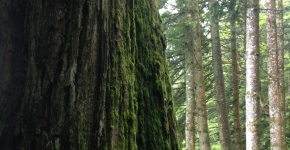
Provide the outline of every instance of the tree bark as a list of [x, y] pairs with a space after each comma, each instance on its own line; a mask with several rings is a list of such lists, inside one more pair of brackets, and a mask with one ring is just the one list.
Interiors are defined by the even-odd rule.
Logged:
[[259, 68], [259, 13], [259, 2], [255, 0], [250, 0], [247, 2], [246, 23], [246, 98], [245, 96], [246, 102], [246, 149], [257, 150], [260, 148], [259, 125]]
[[225, 94], [225, 90], [223, 73], [222, 64], [221, 47], [220, 43], [219, 28], [218, 11], [219, 13], [218, 1], [216, 0], [211, 0], [210, 3], [211, 15], [212, 13], [211, 19], [211, 23], [210, 21], [211, 26], [210, 31], [211, 29], [212, 48], [213, 58], [213, 64], [215, 83], [215, 93], [217, 110], [218, 116], [219, 132], [221, 147], [224, 150], [230, 150], [232, 149], [231, 144], [230, 132], [229, 128], [228, 117], [227, 102]]
[[230, 6], [229, 10], [231, 14], [230, 18], [230, 22], [231, 28], [230, 26], [231, 36], [231, 44], [232, 64], [232, 69], [233, 89], [233, 106], [234, 122], [235, 142], [235, 149], [237, 150], [241, 150], [243, 149], [242, 136], [241, 129], [240, 116], [240, 112], [239, 93], [239, 82], [238, 63], [238, 58], [236, 42], [236, 17], [237, 17], [235, 8], [236, 4], [236, 0], [231, 0], [230, 2]]
[[205, 88], [203, 72], [203, 66], [202, 61], [203, 63], [202, 54], [201, 40], [200, 31], [200, 24], [199, 13], [198, 0], [193, 0], [192, 3], [192, 9], [193, 11], [191, 19], [193, 22], [192, 26], [193, 26], [194, 31], [193, 40], [193, 46], [195, 50], [195, 56], [194, 60], [196, 61], [195, 64], [195, 73], [196, 96], [197, 112], [198, 122], [197, 120], [198, 128], [199, 142], [199, 146], [201, 150], [210, 150], [210, 142], [208, 126], [207, 119], [207, 109], [206, 105]]
[[190, 23], [192, 19], [192, 2], [193, 1], [190, 0], [186, 1], [187, 7], [187, 12], [188, 24], [186, 27], [186, 35], [189, 42], [188, 43], [188, 47], [185, 53], [185, 71], [186, 91], [186, 120], [185, 127], [186, 145], [186, 149], [191, 150], [195, 150], [195, 99], [195, 93], [194, 72], [194, 64], [195, 66], [194, 57], [194, 29]]
[[0, 101], [0, 149], [13, 150], [29, 149], [33, 150], [48, 149], [76, 150], [107, 149], [138, 149], [142, 150], [153, 149], [179, 149], [171, 96], [171, 90], [168, 77], [168, 72], [165, 57], [165, 40], [160, 25], [160, 20], [156, 1], [130, 0], [125, 1], [114, 0], [110, 1], [94, 0], [50, 1], [31, 0], [27, 1], [15, 0], [1, 0], [0, 5]]
[[287, 149], [286, 142], [286, 120], [285, 101], [285, 92], [284, 65], [284, 36], [283, 17], [283, 0], [278, 0], [278, 5], [277, 18], [278, 22], [277, 33], [277, 41], [278, 59], [278, 63], [279, 81], [279, 86], [281, 105], [281, 127], [282, 139], [281, 143], [282, 145], [282, 149], [285, 150]]
[[278, 61], [278, 57], [276, 29], [276, 23], [275, 0], [267, 0], [266, 2], [267, 14], [267, 46], [269, 55], [268, 58], [268, 69], [269, 83], [268, 88], [269, 108], [269, 112], [270, 118], [269, 116], [270, 128], [270, 136], [271, 150], [281, 150], [283, 141], [282, 139], [281, 122], [282, 121], [281, 114], [281, 97], [279, 88]]

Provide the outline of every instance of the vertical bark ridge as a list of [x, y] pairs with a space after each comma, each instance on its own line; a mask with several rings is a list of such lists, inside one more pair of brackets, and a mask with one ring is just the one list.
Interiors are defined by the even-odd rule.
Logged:
[[[25, 75], [27, 68], [26, 64], [28, 57], [28, 46], [26, 42], [24, 26], [25, 18], [25, 3], [17, 3], [14, 1], [6, 0], [8, 1], [0, 1], [0, 20], [1, 24], [0, 29], [0, 92], [0, 108], [1, 112], [0, 115], [0, 148], [5, 150], [6, 146], [5, 145], [11, 149], [20, 149], [21, 147], [15, 143], [19, 142], [18, 139], [21, 139], [21, 129], [20, 127], [23, 119], [20, 115], [16, 116], [15, 114], [19, 114], [21, 111], [21, 105], [24, 89], [26, 77]], [[14, 44], [17, 42], [19, 44]], [[5, 136], [1, 136], [2, 135], [7, 135]]]

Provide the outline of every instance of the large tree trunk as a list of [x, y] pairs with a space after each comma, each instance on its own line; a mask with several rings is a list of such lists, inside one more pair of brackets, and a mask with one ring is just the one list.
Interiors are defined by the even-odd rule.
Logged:
[[246, 103], [246, 149], [250, 150], [255, 150], [260, 148], [259, 135], [259, 91], [260, 93], [259, 86], [259, 30], [259, 2], [255, 0], [250, 0], [247, 2], [246, 19], [246, 95], [245, 99]]
[[284, 65], [284, 36], [283, 17], [283, 0], [278, 0], [278, 5], [277, 18], [278, 22], [277, 35], [277, 41], [278, 59], [278, 63], [279, 81], [279, 86], [281, 105], [281, 122], [282, 144], [282, 149], [285, 150], [287, 149], [286, 142], [286, 120], [285, 101], [285, 92]]
[[269, 112], [270, 118], [269, 116], [270, 128], [270, 135], [271, 149], [274, 150], [281, 150], [283, 141], [282, 139], [281, 124], [282, 119], [281, 116], [281, 97], [279, 88], [278, 63], [277, 37], [276, 36], [276, 19], [275, 4], [275, 0], [268, 0], [266, 1], [267, 11], [267, 46], [269, 55], [268, 58], [268, 71], [269, 83], [268, 88], [269, 108]]
[[171, 91], [166, 67], [164, 38], [161, 30], [156, 1], [131, 0], [123, 1], [114, 0], [110, 1], [94, 0], [50, 1], [31, 0], [27, 1], [21, 1], [1, 0], [0, 5], [0, 82], [0, 149], [10, 150], [30, 149], [34, 150], [49, 149], [81, 149], [85, 150], [94, 149], [139, 149], [143, 150], [154, 149], [179, 149], [176, 136], [176, 130], [171, 98]]
[[233, 93], [233, 106], [234, 122], [235, 142], [235, 149], [237, 150], [241, 150], [243, 149], [242, 136], [240, 118], [240, 112], [239, 93], [239, 84], [238, 57], [236, 42], [236, 17], [237, 17], [235, 8], [236, 4], [236, 0], [231, 0], [230, 3], [230, 13], [231, 13], [230, 17], [230, 21], [231, 41], [231, 45], [232, 63], [232, 67]]
[[213, 64], [215, 83], [215, 93], [217, 110], [218, 116], [219, 132], [221, 147], [224, 150], [230, 150], [232, 149], [231, 144], [230, 132], [229, 128], [228, 117], [227, 102], [225, 94], [224, 77], [223, 78], [222, 60], [221, 49], [219, 31], [219, 24], [218, 15], [219, 9], [217, 0], [211, 0], [210, 3], [211, 15], [212, 13], [211, 20], [211, 32], [213, 59]]

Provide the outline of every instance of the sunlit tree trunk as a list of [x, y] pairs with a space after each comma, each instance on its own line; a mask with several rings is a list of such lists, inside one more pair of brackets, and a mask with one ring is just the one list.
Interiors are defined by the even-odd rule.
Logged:
[[67, 1], [55, 0], [51, 1], [35, 0], [24, 1], [20, 0], [0, 0], [0, 149], [7, 150], [127, 150], [168, 150], [179, 149], [177, 141], [175, 122], [171, 97], [171, 93], [165, 56], [165, 40], [162, 34], [156, 1], [132, 0], [121, 1], [115, 0], [73, 0]]
[[195, 148], [195, 94], [194, 73], [194, 64], [195, 66], [194, 58], [195, 60], [194, 51], [194, 29], [190, 22], [192, 19], [192, 15], [193, 11], [192, 6], [192, 2], [191, 0], [187, 0], [186, 2], [187, 6], [187, 16], [189, 24], [186, 28], [187, 30], [185, 34], [186, 34], [188, 42], [188, 47], [185, 53], [185, 62], [186, 60], [185, 66], [185, 70], [186, 90], [186, 121], [185, 126], [186, 146], [187, 150], [194, 150]]
[[257, 150], [260, 148], [259, 135], [259, 78], [259, 23], [259, 1], [255, 0], [247, 0], [246, 21], [246, 95], [245, 99], [246, 103], [246, 150]]
[[210, 27], [211, 32], [212, 46], [213, 64], [215, 83], [215, 94], [217, 110], [219, 128], [219, 132], [221, 147], [224, 150], [230, 150], [232, 149], [231, 144], [230, 132], [229, 128], [228, 117], [227, 102], [225, 94], [224, 78], [223, 75], [222, 62], [221, 49], [219, 31], [219, 19], [218, 21], [219, 8], [218, 1], [216, 0], [211, 0], [210, 3], [210, 10], [212, 15], [210, 25], [211, 23], [211, 29]]
[[285, 101], [285, 92], [284, 65], [284, 36], [283, 17], [283, 0], [278, 0], [278, 5], [277, 18], [278, 22], [277, 31], [277, 41], [278, 59], [278, 63], [279, 81], [279, 88], [281, 104], [281, 124], [282, 142], [281, 140], [282, 148], [284, 150], [286, 150], [286, 120]]
[[198, 125], [199, 145], [200, 149], [203, 150], [210, 150], [210, 143], [208, 127], [207, 118], [206, 100], [205, 95], [205, 87], [203, 74], [202, 51], [201, 43], [200, 28], [199, 9], [198, 4], [198, 0], [193, 0], [192, 3], [193, 4], [192, 9], [193, 9], [192, 20], [194, 21], [192, 25], [194, 30], [193, 40], [193, 46], [195, 50], [195, 58], [194, 60], [196, 61], [195, 66], [195, 74], [196, 94], [197, 114], [198, 119], [197, 123]]
[[281, 113], [281, 100], [279, 86], [278, 62], [277, 38], [276, 33], [276, 19], [275, 0], [267, 0], [266, 2], [267, 16], [267, 37], [268, 59], [268, 77], [269, 83], [268, 87], [269, 109], [269, 113], [270, 133], [270, 137], [271, 149], [274, 150], [281, 150], [283, 141], [282, 139], [281, 120], [282, 122]]
[[237, 150], [241, 150], [243, 149], [242, 138], [241, 127], [240, 118], [240, 114], [239, 95], [239, 83], [238, 64], [238, 58], [236, 42], [236, 17], [237, 17], [235, 8], [236, 4], [236, 0], [231, 0], [230, 3], [230, 15], [231, 13], [230, 20], [230, 25], [231, 25], [230, 29], [231, 33], [231, 43], [232, 63], [232, 69], [233, 89], [233, 106], [234, 122], [235, 142], [235, 149]]

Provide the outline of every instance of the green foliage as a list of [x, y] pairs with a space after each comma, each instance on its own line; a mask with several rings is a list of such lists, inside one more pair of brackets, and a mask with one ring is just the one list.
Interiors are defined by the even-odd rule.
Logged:
[[[172, 6], [174, 11], [169, 10], [162, 14], [163, 26], [167, 39], [167, 47], [166, 52], [169, 64], [170, 73], [170, 77], [172, 85], [173, 96], [176, 108], [175, 110], [179, 128], [179, 133], [183, 138], [180, 140], [185, 141], [184, 132], [185, 110], [186, 105], [185, 102], [184, 63], [184, 51], [187, 47], [188, 42], [185, 36], [185, 28], [195, 22], [188, 22], [185, 13], [186, 7], [184, 4], [184, 0], [176, 0], [176, 3]], [[215, 19], [219, 19], [220, 23], [220, 34], [221, 40], [223, 66], [227, 99], [229, 100], [227, 104], [228, 106], [232, 137], [234, 133], [233, 125], [233, 96], [231, 59], [230, 40], [230, 25], [229, 18], [231, 14], [229, 12], [230, 8], [235, 7], [236, 11], [235, 15], [236, 19], [237, 45], [238, 53], [240, 102], [240, 111], [241, 125], [243, 136], [243, 142], [245, 146], [245, 125], [244, 123], [246, 119], [245, 104], [244, 100], [246, 87], [245, 82], [245, 44], [245, 34], [244, 27], [245, 23], [244, 16], [245, 10], [243, 1], [238, 1], [235, 3], [230, 3], [230, 1], [219, 1], [218, 7], [209, 8], [215, 10], [219, 16]], [[208, 114], [208, 122], [210, 133], [211, 149], [220, 149], [215, 99], [213, 96], [214, 90], [212, 64], [211, 65], [212, 58], [209, 31], [209, 25], [208, 23], [212, 15], [208, 8], [209, 1], [200, 1], [199, 4], [200, 12], [202, 44], [204, 76], [206, 87], [206, 94]], [[259, 121], [261, 136], [261, 149], [268, 149], [270, 136], [269, 131], [268, 108], [268, 93], [267, 55], [268, 55], [266, 43], [266, 14], [262, 4], [261, 6], [259, 26], [260, 24], [260, 64], [261, 98], [262, 96], [260, 112], [261, 116]], [[284, 21], [285, 31], [284, 35], [285, 43], [285, 80], [286, 85], [290, 85], [290, 56], [289, 52], [290, 46], [289, 40], [290, 36], [290, 25], [289, 27], [290, 19], [290, 3], [285, 1], [284, 2]], [[287, 145], [290, 145], [290, 132], [289, 119], [287, 119]], [[286, 107], [287, 112], [286, 116], [289, 117], [289, 112], [290, 108], [289, 101], [289, 91], [286, 95], [287, 102]], [[196, 141], [197, 148], [198, 150], [198, 141]], [[235, 142], [233, 137], [233, 147]]]

